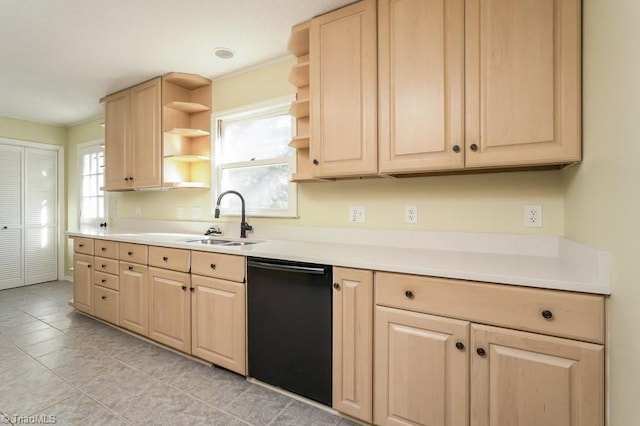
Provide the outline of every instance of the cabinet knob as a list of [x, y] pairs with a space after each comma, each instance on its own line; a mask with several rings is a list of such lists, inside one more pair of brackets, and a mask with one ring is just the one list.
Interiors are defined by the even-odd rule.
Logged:
[[161, 259], [165, 262], [169, 261], [168, 260], [168, 257], [166, 256], [165, 256]]
[[105, 295], [101, 296], [102, 300], [106, 300], [107, 298], [107, 296], [103, 296]]
[[210, 267], [211, 269], [215, 270], [216, 268], [216, 264], [212, 263], [211, 262]]
[[124, 180], [127, 181], [129, 181], [129, 178], [125, 176]]
[[412, 291], [410, 290], [406, 290], [405, 292], [405, 296], [409, 299], [413, 299], [414, 297], [414, 295]]
[[91, 264], [88, 264], [87, 267], [90, 268], [91, 268]]
[[101, 268], [106, 268], [106, 266], [107, 265], [103, 264], [102, 263]]
[[195, 288], [193, 287], [191, 287], [190, 290], [193, 294], [195, 292]]
[[132, 177], [131, 175], [129, 178], [130, 181], [133, 181], [134, 179], [133, 175]]
[[131, 251], [129, 251], [127, 252], [128, 256], [132, 256], [133, 254], [133, 252]]
[[186, 291], [187, 290], [187, 286], [184, 285], [181, 287], [183, 291]]
[[134, 267], [132, 266], [128, 266], [128, 268], [130, 271], [134, 269]]
[[106, 282], [106, 279], [101, 279], [101, 282], [104, 283]]
[[464, 351], [465, 345], [461, 342], [456, 342], [455, 346], [456, 346], [457, 349], [462, 351], [463, 349]]
[[469, 148], [472, 150], [470, 151], [477, 152], [478, 150], [478, 145], [474, 143], [472, 144], [471, 144]]
[[78, 244], [78, 248], [79, 246], [80, 248], [85, 246], [83, 245], [85, 244]]
[[8, 229], [8, 226], [3, 226], [2, 229], [4, 230]]
[[548, 310], [544, 310], [541, 312], [541, 316], [545, 319], [550, 320], [553, 318], [553, 314], [552, 311]]
[[314, 165], [319, 165], [319, 161], [317, 159], [313, 159], [313, 161], [312, 161]]
[[454, 153], [459, 153], [461, 150], [459, 145], [453, 145], [452, 149]]
[[478, 355], [482, 357], [486, 356], [486, 351], [482, 348], [477, 348], [476, 352], [477, 352]]
[[333, 284], [333, 288], [336, 290], [340, 290], [340, 284], [336, 282], [334, 283]]
[[107, 250], [106, 247], [102, 247], [101, 250], [101, 251], [105, 252]]

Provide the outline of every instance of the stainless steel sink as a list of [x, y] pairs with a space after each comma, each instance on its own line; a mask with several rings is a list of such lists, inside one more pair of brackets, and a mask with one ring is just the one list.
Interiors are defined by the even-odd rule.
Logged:
[[218, 239], [211, 238], [207, 239], [189, 240], [185, 242], [199, 244], [217, 245], [234, 246], [240, 246], [251, 245], [261, 242], [259, 241], [238, 241], [234, 240]]

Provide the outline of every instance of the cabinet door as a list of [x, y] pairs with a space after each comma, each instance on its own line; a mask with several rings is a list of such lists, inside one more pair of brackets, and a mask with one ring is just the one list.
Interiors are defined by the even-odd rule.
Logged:
[[119, 326], [119, 292], [97, 285], [94, 285], [94, 312], [95, 316], [106, 321]]
[[540, 426], [604, 426], [604, 347], [599, 345], [474, 324], [472, 330], [471, 381], [471, 426]]
[[89, 314], [94, 314], [94, 294], [93, 271], [93, 266], [94, 260], [93, 256], [78, 254], [74, 254], [73, 285], [73, 303], [75, 308]]
[[246, 375], [246, 323], [245, 317], [246, 305], [245, 296], [246, 292], [244, 284], [200, 276], [192, 275], [192, 285], [194, 289], [192, 296], [192, 351], [193, 355], [240, 374]]
[[149, 326], [148, 309], [149, 305], [148, 290], [148, 267], [141, 265], [123, 262], [120, 262], [120, 326], [142, 335], [148, 336]]
[[190, 274], [155, 268], [149, 268], [149, 306], [150, 312], [149, 337], [159, 342], [184, 352], [191, 353], [191, 309], [190, 286]]
[[468, 389], [469, 369], [468, 344], [469, 322], [376, 306], [375, 317], [375, 358], [374, 423], [378, 425], [419, 425], [466, 426], [469, 420], [468, 409]]
[[129, 167], [130, 155], [129, 151], [130, 95], [129, 89], [109, 96], [104, 100], [105, 110], [105, 190], [121, 190], [130, 188], [129, 179]]
[[370, 423], [372, 418], [373, 331], [373, 271], [350, 269], [334, 267], [333, 272], [334, 285], [333, 304], [333, 408], [341, 412]]
[[580, 88], [580, 24], [581, 16], [579, 0], [467, 0], [466, 5], [466, 161], [467, 167], [483, 167], [562, 163], [581, 160], [580, 113], [581, 109]]
[[131, 88], [131, 160], [130, 177], [132, 188], [160, 187], [162, 178], [162, 151], [161, 128], [161, 78], [157, 78], [150, 81]]
[[374, 0], [364, 0], [313, 19], [311, 23], [310, 34], [311, 146], [310, 144], [313, 173], [315, 177], [330, 177], [372, 175], [377, 174], [377, 106], [376, 9]]
[[379, 120], [379, 173], [411, 173], [435, 170], [464, 168], [464, 0], [437, 1], [411, 0], [378, 0]]

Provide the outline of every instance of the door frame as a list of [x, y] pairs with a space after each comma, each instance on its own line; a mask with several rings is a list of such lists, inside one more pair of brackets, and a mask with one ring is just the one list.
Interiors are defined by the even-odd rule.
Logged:
[[[0, 144], [28, 148], [57, 151], [57, 180], [57, 202], [58, 206], [57, 211], [57, 252], [58, 257], [57, 262], [57, 280], [65, 280], [65, 244], [66, 206], [64, 202], [66, 191], [64, 176], [65, 176], [65, 153], [64, 146], [45, 143], [29, 141], [0, 137]], [[23, 225], [23, 242], [25, 229]], [[25, 266], [23, 264], [23, 280], [24, 278], [24, 270]]]

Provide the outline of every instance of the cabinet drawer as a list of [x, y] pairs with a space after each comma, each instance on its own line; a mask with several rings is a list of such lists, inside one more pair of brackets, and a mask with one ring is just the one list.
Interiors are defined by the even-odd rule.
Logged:
[[200, 275], [223, 279], [232, 281], [241, 282], [245, 282], [245, 256], [240, 256], [206, 252], [191, 251], [191, 274]]
[[94, 275], [94, 284], [114, 290], [119, 291], [119, 276], [100, 272], [95, 270]]
[[124, 261], [146, 265], [148, 258], [148, 246], [144, 245], [127, 243], [122, 243], [122, 241], [119, 245], [119, 258]]
[[110, 241], [97, 239], [95, 241], [95, 255], [107, 258], [114, 259], [118, 259], [118, 242], [114, 241]]
[[74, 239], [74, 252], [79, 253], [90, 255], [94, 255], [94, 240], [90, 238], [76, 237]]
[[598, 343], [604, 343], [604, 297], [596, 295], [465, 281], [389, 273], [377, 272], [375, 276], [375, 294], [376, 304], [494, 325]]
[[119, 317], [119, 292], [98, 286], [94, 286], [94, 293], [95, 297], [94, 302], [94, 315], [108, 322], [118, 325]]
[[190, 264], [190, 250], [176, 249], [163, 247], [149, 246], [149, 265], [151, 266], [183, 272], [189, 272]]
[[117, 260], [99, 257], [95, 257], [95, 265], [94, 270], [106, 273], [113, 274], [118, 274], [119, 272], [118, 262]]

